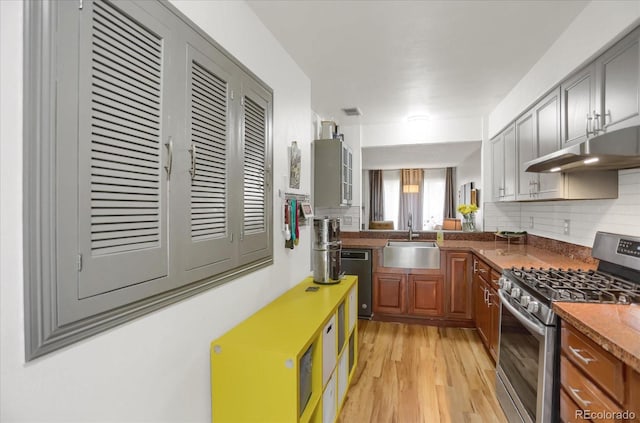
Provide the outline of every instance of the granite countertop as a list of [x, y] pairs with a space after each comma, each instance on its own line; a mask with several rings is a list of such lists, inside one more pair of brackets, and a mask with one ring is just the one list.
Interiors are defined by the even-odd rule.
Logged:
[[640, 373], [640, 305], [636, 304], [627, 305], [555, 302], [553, 308], [559, 317], [578, 329], [604, 349]]
[[[519, 267], [568, 268], [595, 269], [596, 265], [590, 264], [539, 248], [523, 244], [509, 244], [505, 241], [480, 241], [446, 240], [440, 245], [441, 250], [458, 249], [466, 249], [479, 255], [497, 269], [504, 269], [514, 266]], [[379, 238], [343, 238], [342, 243], [343, 248], [365, 248], [380, 249], [386, 245], [387, 239]]]

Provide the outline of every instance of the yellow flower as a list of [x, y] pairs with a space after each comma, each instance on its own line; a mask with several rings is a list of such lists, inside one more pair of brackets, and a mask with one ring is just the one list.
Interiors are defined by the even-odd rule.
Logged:
[[457, 207], [457, 211], [463, 215], [466, 216], [470, 214], [475, 213], [478, 209], [477, 205], [473, 204], [461, 204]]

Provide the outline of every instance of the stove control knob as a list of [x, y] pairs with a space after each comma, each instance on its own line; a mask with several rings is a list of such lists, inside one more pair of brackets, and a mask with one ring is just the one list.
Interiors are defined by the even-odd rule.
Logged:
[[512, 286], [512, 282], [506, 278], [505, 277], [501, 277], [499, 281], [499, 285], [504, 291], [508, 292], [511, 290]]
[[531, 313], [537, 313], [539, 310], [539, 303], [535, 301], [530, 301], [527, 307], [527, 311], [528, 311]]
[[521, 289], [517, 287], [514, 287], [511, 291], [510, 296], [515, 299], [517, 299], [520, 297], [521, 293]]
[[527, 295], [522, 295], [519, 301], [522, 306], [524, 307], [528, 307], [528, 306], [531, 302], [531, 296]]

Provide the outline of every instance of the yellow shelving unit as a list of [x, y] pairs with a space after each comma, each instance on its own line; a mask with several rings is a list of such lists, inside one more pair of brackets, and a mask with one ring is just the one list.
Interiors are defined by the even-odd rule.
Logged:
[[[212, 418], [214, 423], [240, 422], [281, 423], [333, 423], [338, 415], [357, 364], [357, 276], [347, 276], [337, 285], [317, 285], [310, 276], [225, 334], [211, 343]], [[309, 350], [311, 366], [311, 394], [307, 401], [299, 396], [306, 391], [302, 386]]]

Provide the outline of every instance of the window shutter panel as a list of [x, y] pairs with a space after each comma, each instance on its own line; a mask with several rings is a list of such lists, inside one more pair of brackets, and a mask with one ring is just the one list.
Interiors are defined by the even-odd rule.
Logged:
[[243, 187], [244, 196], [243, 219], [243, 226], [244, 236], [264, 232], [266, 227], [266, 212], [265, 193], [266, 171], [265, 167], [266, 159], [266, 109], [245, 95], [244, 100], [244, 147], [243, 168], [244, 172]]
[[242, 127], [241, 137], [242, 143], [242, 227], [239, 248], [239, 259], [241, 264], [253, 262], [265, 259], [271, 259], [273, 247], [272, 222], [272, 194], [270, 170], [272, 157], [271, 152], [271, 128], [269, 123], [271, 119], [272, 109], [272, 94], [253, 81], [247, 78], [242, 81], [243, 88]]
[[191, 33], [186, 48], [187, 89], [186, 94], [186, 145], [183, 149], [188, 150], [188, 168], [178, 174], [175, 182], [179, 188], [176, 193], [175, 216], [179, 217], [177, 238], [181, 239], [180, 266], [189, 273], [180, 283], [189, 283], [229, 269], [233, 266], [232, 258], [235, 253], [230, 240], [231, 235], [230, 224], [232, 217], [229, 206], [229, 199], [231, 195], [229, 162], [233, 159], [230, 153], [230, 138], [233, 132], [232, 120], [235, 116], [231, 106], [231, 92], [234, 87], [233, 73], [237, 66], [215, 49], [197, 33]]
[[[163, 38], [134, 18], [109, 2], [97, 1], [92, 3], [90, 24], [88, 29], [89, 63], [81, 82], [86, 81], [85, 92], [80, 96], [81, 107], [86, 107], [86, 119], [81, 118], [79, 140], [80, 182], [80, 241], [83, 265], [80, 275], [80, 298], [167, 276], [166, 202], [163, 157]], [[87, 180], [83, 181], [85, 170]]]
[[191, 131], [192, 149], [192, 169], [193, 173], [191, 188], [191, 235], [193, 240], [202, 240], [214, 238], [225, 238], [227, 234], [227, 213], [226, 209], [227, 195], [227, 117], [228, 106], [227, 99], [227, 83], [194, 61], [191, 67]]

